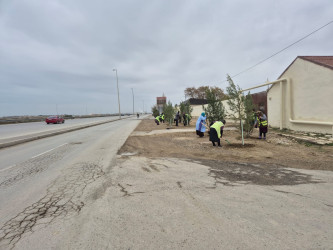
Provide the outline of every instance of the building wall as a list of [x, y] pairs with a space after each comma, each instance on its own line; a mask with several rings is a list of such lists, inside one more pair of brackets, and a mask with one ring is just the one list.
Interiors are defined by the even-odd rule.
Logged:
[[[192, 118], [195, 119], [199, 117], [204, 110], [203, 111], [202, 105], [191, 105], [193, 109], [192, 114]], [[229, 106], [227, 103], [227, 100], [223, 100], [225, 101], [222, 101], [222, 103], [225, 109], [226, 113], [226, 114], [231, 113]], [[205, 104], [204, 107], [207, 108], [208, 104]], [[227, 122], [228, 122], [232, 121], [227, 119], [226, 118]]]
[[[284, 114], [282, 120], [283, 127], [293, 130], [310, 132], [327, 133], [332, 133], [332, 126], [324, 125], [314, 125], [291, 123], [289, 120], [291, 109], [293, 112], [293, 119], [297, 120], [333, 122], [333, 70], [310, 62], [297, 57], [297, 59], [280, 78], [290, 78], [291, 92], [289, 90], [286, 83], [283, 83], [282, 109]], [[277, 83], [268, 91], [268, 108], [269, 124], [274, 127], [279, 127], [280, 125], [281, 100], [279, 83]]]

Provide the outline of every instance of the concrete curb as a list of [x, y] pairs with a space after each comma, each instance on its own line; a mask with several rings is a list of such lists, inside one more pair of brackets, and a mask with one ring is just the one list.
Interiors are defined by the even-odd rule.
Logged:
[[299, 142], [312, 143], [310, 144], [321, 145], [331, 145], [333, 142], [333, 140], [330, 139], [326, 140], [315, 138], [314, 138], [307, 136], [301, 136], [293, 135], [278, 133], [279, 136], [290, 138], [295, 140]]
[[15, 140], [7, 142], [1, 143], [0, 144], [0, 149], [13, 146], [24, 143], [44, 138], [53, 136], [70, 132], [87, 128], [113, 122], [126, 119], [131, 118], [131, 116], [125, 118], [106, 121], [99, 122], [91, 124], [83, 125], [78, 126], [66, 129], [60, 130], [53, 132], [43, 132], [30, 135], [26, 138], [16, 139], [20, 137], [13, 138], [11, 138]]

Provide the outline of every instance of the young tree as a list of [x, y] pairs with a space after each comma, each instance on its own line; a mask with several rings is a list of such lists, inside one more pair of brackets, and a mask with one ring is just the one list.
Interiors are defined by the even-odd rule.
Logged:
[[181, 102], [179, 106], [180, 114], [181, 116], [184, 112], [185, 114], [185, 103], [183, 102]]
[[212, 88], [213, 89], [207, 89], [206, 92], [206, 98], [208, 102], [207, 108], [204, 107], [204, 104], [203, 106], [203, 110], [205, 111], [207, 119], [209, 120], [209, 122], [215, 121], [219, 121], [224, 119], [226, 115], [225, 114], [225, 109], [220, 99], [217, 98], [216, 92], [217, 91]]
[[192, 108], [189, 102], [181, 102], [179, 106], [180, 114], [180, 115], [182, 118], [183, 120], [183, 114], [187, 114], [189, 115], [189, 119], [191, 119], [191, 114], [193, 110], [193, 106]]
[[227, 103], [229, 106], [231, 113], [227, 113], [233, 120], [238, 121], [239, 121], [239, 125], [241, 128], [241, 121], [245, 118], [243, 110], [244, 110], [244, 101], [245, 99], [243, 94], [241, 94], [241, 89], [238, 85], [236, 86], [233, 81], [229, 75], [227, 75], [227, 79], [229, 83], [229, 85], [226, 89], [227, 93], [229, 97]]
[[253, 112], [254, 106], [251, 94], [248, 92], [249, 93], [245, 96], [244, 103], [244, 110], [245, 116], [244, 125], [244, 129], [246, 132], [248, 137], [252, 132], [253, 130], [253, 124], [254, 114]]
[[154, 105], [151, 109], [154, 117], [158, 116], [159, 114], [159, 112], [156, 105]]
[[181, 115], [183, 114], [187, 114], [191, 115], [191, 114], [193, 110], [193, 109], [189, 103], [190, 102], [181, 102], [179, 106], [179, 108]]
[[169, 123], [169, 126], [171, 126], [175, 115], [175, 110], [171, 102], [169, 100], [167, 104], [163, 106], [163, 112], [165, 116], [165, 120]]
[[191, 118], [191, 114], [193, 110], [193, 106], [192, 108], [189, 102], [186, 102], [185, 105], [185, 111], [184, 109], [185, 113], [186, 114], [190, 115]]
[[229, 114], [231, 118], [235, 120], [235, 121], [239, 121], [240, 126], [241, 128], [241, 122], [244, 121], [243, 125], [243, 129], [246, 131], [247, 135], [250, 135], [253, 129], [253, 123], [252, 125], [253, 117], [253, 111], [254, 107], [252, 97], [250, 94], [250, 92], [245, 96], [242, 94], [241, 89], [238, 85], [236, 86], [233, 81], [229, 75], [227, 75], [227, 79], [229, 83], [229, 86], [227, 87], [227, 91], [229, 98], [227, 102], [229, 106], [232, 113]]

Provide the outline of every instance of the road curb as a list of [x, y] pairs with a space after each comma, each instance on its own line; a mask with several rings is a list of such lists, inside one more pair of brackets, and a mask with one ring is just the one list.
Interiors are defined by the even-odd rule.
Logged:
[[125, 118], [107, 121], [99, 122], [91, 124], [79, 126], [77, 127], [67, 129], [55, 131], [56, 132], [45, 132], [45, 134], [33, 135], [29, 137], [3, 143], [0, 143], [0, 149], [13, 146], [24, 143], [49, 137], [70, 132], [87, 128], [113, 122], [130, 118], [131, 117], [127, 117]]
[[278, 133], [278, 135], [284, 137], [293, 139], [299, 142], [310, 143], [310, 144], [319, 145], [331, 145], [333, 144], [333, 140], [329, 140], [331, 139], [326, 140], [315, 138], [307, 136], [301, 136], [293, 135]]

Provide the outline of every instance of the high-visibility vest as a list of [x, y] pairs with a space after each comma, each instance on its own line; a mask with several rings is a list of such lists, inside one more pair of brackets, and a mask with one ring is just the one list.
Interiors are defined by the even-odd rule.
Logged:
[[163, 113], [162, 118], [163, 121], [165, 119], [165, 115]]
[[218, 138], [222, 137], [221, 136], [221, 127], [225, 125], [220, 121], [218, 121], [214, 123], [211, 127], [212, 129], [213, 127], [216, 131], [218, 135]]
[[155, 120], [156, 119], [158, 121], [160, 121], [160, 116], [156, 116]]
[[261, 126], [262, 127], [267, 127], [268, 125], [268, 124], [267, 120], [263, 120], [259, 121], [261, 120], [257, 117], [257, 119], [259, 127]]
[[267, 120], [262, 120], [261, 123], [262, 128], [263, 127], [267, 127], [268, 125], [268, 124]]

